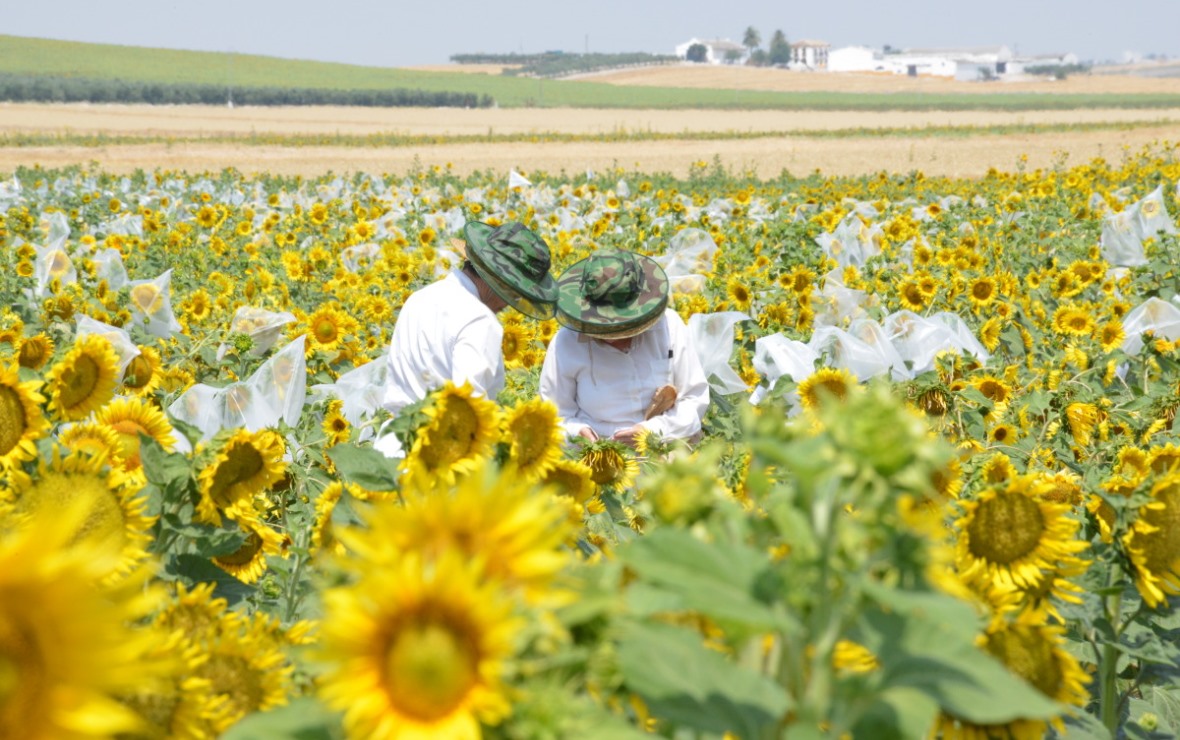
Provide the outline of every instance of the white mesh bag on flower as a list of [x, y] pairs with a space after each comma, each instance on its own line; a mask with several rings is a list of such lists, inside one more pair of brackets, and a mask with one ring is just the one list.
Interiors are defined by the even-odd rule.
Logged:
[[381, 256], [381, 247], [374, 243], [366, 243], [348, 247], [341, 251], [340, 259], [343, 266], [350, 274], [368, 270]]
[[222, 428], [224, 405], [224, 388], [215, 388], [206, 384], [199, 383], [190, 387], [168, 407], [167, 412], [173, 418], [190, 425], [200, 430], [202, 440], [209, 440]]
[[748, 390], [746, 383], [730, 365], [730, 359], [734, 349], [735, 325], [740, 321], [749, 320], [749, 316], [743, 312], [730, 311], [708, 314], [695, 314], [690, 317], [687, 324], [694, 349], [700, 361], [711, 390], [716, 393], [725, 395]]
[[34, 294], [39, 297], [44, 295], [50, 283], [56, 279], [61, 286], [77, 282], [77, 273], [72, 260], [62, 246], [51, 246], [41, 247], [34, 245], [36, 255], [34, 267], [34, 277], [36, 285], [34, 289]]
[[751, 402], [757, 404], [768, 390], [774, 387], [780, 378], [785, 376], [797, 383], [812, 375], [820, 355], [810, 346], [802, 342], [790, 339], [782, 334], [772, 334], [755, 340], [755, 351], [753, 361], [754, 368], [765, 380], [765, 386], [759, 386], [751, 396]]
[[700, 229], [684, 229], [673, 236], [664, 255], [654, 258], [664, 269], [669, 279], [671, 292], [700, 292], [704, 287], [706, 280], [705, 275], [712, 270], [714, 257], [718, 249], [717, 245], [708, 233]]
[[1129, 354], [1136, 356], [1143, 346], [1142, 333], [1149, 331], [1156, 336], [1172, 341], [1180, 338], [1180, 308], [1159, 298], [1152, 297], [1129, 312], [1123, 319], [1123, 329], [1125, 337], [1122, 349]]
[[133, 323], [154, 336], [166, 339], [181, 329], [172, 310], [170, 298], [170, 279], [172, 270], [170, 269], [152, 280], [131, 281], [130, 286], [130, 307]]
[[99, 251], [90, 258], [94, 264], [96, 276], [99, 280], [104, 280], [110, 289], [119, 290], [128, 283], [128, 277], [120, 251], [112, 248], [108, 248]]
[[814, 239], [826, 255], [834, 259], [841, 267], [854, 266], [860, 267], [870, 258], [880, 253], [880, 247], [883, 231], [879, 225], [866, 225], [856, 213], [847, 214], [832, 233], [822, 233]]
[[78, 315], [76, 322], [76, 331], [75, 338], [80, 339], [89, 335], [99, 335], [108, 340], [118, 356], [118, 374], [121, 379], [123, 373], [132, 360], [142, 352], [131, 339], [127, 331], [117, 327], [109, 325], [84, 315]]
[[888, 315], [882, 322], [882, 327], [901, 359], [909, 364], [912, 375], [916, 376], [933, 369], [937, 354], [946, 351], [972, 354], [984, 362], [989, 358], [988, 354], [955, 314], [948, 315], [957, 320], [968, 333], [967, 338], [961, 337], [960, 326], [949, 326], [944, 316], [922, 317], [910, 311], [904, 310]]
[[815, 331], [809, 345], [822, 357], [827, 358], [830, 366], [849, 370], [859, 379], [865, 379], [889, 373], [894, 380], [905, 380], [911, 375], [900, 356], [889, 341], [879, 324], [869, 319], [853, 321], [848, 331], [835, 327], [821, 327]]
[[943, 311], [932, 315], [928, 320], [940, 322], [947, 326], [956, 338], [959, 347], [962, 351], [975, 357], [985, 363], [991, 356], [977, 338], [963, 318], [953, 312]]
[[131, 213], [124, 213], [114, 218], [109, 220], [98, 228], [99, 232], [109, 235], [115, 234], [120, 235], [133, 236], [142, 238], [144, 231], [142, 215]]
[[45, 244], [50, 247], [63, 248], [71, 232], [66, 215], [58, 211], [48, 214], [43, 214], [40, 226], [45, 232]]
[[261, 365], [246, 382], [252, 393], [251, 403], [264, 403], [266, 408], [277, 412], [278, 417], [292, 427], [298, 423], [306, 399], [307, 389], [307, 376], [305, 358], [305, 336], [301, 335]]
[[1166, 208], [1162, 184], [1136, 204], [1136, 225], [1140, 238], [1152, 237], [1161, 232], [1168, 234], [1176, 234], [1177, 230]]
[[314, 390], [342, 401], [341, 413], [353, 425], [359, 424], [363, 418], [374, 413], [382, 406], [389, 369], [389, 364], [385, 355], [341, 375], [334, 384], [318, 385]]
[[1138, 231], [1138, 220], [1135, 207], [1131, 206], [1121, 212], [1110, 215], [1104, 218], [1102, 234], [1100, 240], [1102, 257], [1112, 265], [1126, 267], [1140, 266], [1147, 263], [1142, 244]]
[[841, 270], [833, 270], [824, 277], [823, 286], [818, 293], [813, 325], [817, 327], [828, 326], [841, 326], [866, 315], [866, 308], [870, 303], [870, 299], [865, 291], [849, 288], [842, 284]]
[[234, 334], [246, 334], [251, 338], [253, 345], [249, 353], [252, 357], [260, 357], [274, 345], [281, 335], [285, 325], [295, 321], [295, 316], [288, 312], [274, 312], [252, 306], [243, 306], [236, 311], [230, 325], [230, 332]]

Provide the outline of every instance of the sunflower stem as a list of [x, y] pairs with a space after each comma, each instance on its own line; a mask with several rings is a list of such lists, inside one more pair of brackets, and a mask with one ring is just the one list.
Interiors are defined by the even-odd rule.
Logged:
[[1117, 666], [1119, 651], [1116, 644], [1121, 632], [1120, 618], [1121, 594], [1105, 597], [1107, 617], [1113, 629], [1117, 630], [1112, 641], [1108, 641], [1103, 645], [1100, 672], [1101, 681], [1100, 690], [1100, 718], [1103, 725], [1111, 732], [1112, 736], [1116, 736], [1119, 723], [1119, 708], [1121, 704], [1117, 684]]

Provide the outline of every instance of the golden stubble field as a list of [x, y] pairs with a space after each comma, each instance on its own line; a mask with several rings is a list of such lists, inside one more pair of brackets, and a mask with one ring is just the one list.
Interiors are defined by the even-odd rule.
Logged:
[[[1118, 159], [1124, 151], [1160, 141], [1180, 141], [1180, 109], [993, 112], [968, 111], [886, 112], [515, 109], [383, 109], [312, 107], [286, 108], [184, 106], [0, 104], [0, 134], [87, 134], [166, 138], [167, 142], [76, 146], [0, 147], [0, 172], [37, 164], [49, 167], [96, 162], [112, 172], [162, 168], [196, 171], [235, 167], [243, 171], [309, 175], [330, 171], [403, 172], [414, 167], [449, 164], [461, 173], [479, 170], [577, 172], [613, 167], [684, 175], [694, 162], [719, 160], [728, 167], [770, 177], [786, 170], [799, 175], [818, 170], [830, 175], [858, 175], [882, 170], [977, 178], [991, 167], [1012, 168], [1023, 154], [1031, 167], [1079, 163], [1095, 157]], [[459, 142], [393, 147], [259, 145], [225, 139], [263, 133], [281, 136], [391, 133], [447, 137], [552, 132], [595, 134], [614, 131], [691, 132], [775, 132], [760, 138], [577, 143]], [[722, 86], [717, 76], [738, 73], [752, 86], [768, 74], [791, 79], [796, 86], [822, 77], [848, 91], [897, 89], [906, 79], [884, 80], [875, 75], [821, 75], [727, 68], [660, 67], [611, 73], [615, 81], [631, 80], [625, 84], [688, 84]], [[1074, 123], [1115, 123], [1115, 128], [999, 135], [980, 130], [949, 135], [872, 136], [871, 130], [938, 126], [967, 127]], [[1055, 83], [1062, 92], [1180, 92], [1180, 81], [1120, 77], [1082, 77]], [[917, 84], [966, 85], [970, 90], [1004, 92], [1016, 89], [1007, 84], [980, 85], [918, 79]], [[808, 136], [805, 132], [868, 129], [856, 137]]]

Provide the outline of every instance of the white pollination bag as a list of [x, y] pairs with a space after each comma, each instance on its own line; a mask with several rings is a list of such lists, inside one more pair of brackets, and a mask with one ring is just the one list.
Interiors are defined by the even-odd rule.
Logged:
[[711, 390], [715, 393], [722, 395], [748, 391], [747, 385], [740, 376], [730, 365], [730, 359], [733, 353], [735, 337], [735, 326], [739, 321], [749, 320], [750, 316], [741, 312], [730, 311], [710, 314], [693, 314], [687, 324], [695, 351], [700, 361]]
[[130, 285], [130, 307], [133, 323], [145, 329], [148, 333], [161, 338], [168, 339], [181, 328], [173, 313], [170, 297], [170, 281], [172, 270], [169, 269], [155, 279], [132, 281]]

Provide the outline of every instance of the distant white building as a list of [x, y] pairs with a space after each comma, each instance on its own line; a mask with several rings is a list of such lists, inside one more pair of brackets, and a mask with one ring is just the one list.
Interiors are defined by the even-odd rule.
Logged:
[[828, 71], [835, 72], [856, 72], [887, 71], [881, 53], [864, 46], [851, 46], [831, 50], [828, 56]]
[[907, 74], [915, 74], [907, 71], [914, 66], [914, 60], [918, 60], [918, 68], [926, 67], [927, 72], [918, 71], [916, 75], [928, 74], [970, 81], [985, 79], [997, 79], [1009, 74], [1009, 64], [1014, 57], [1008, 46], [992, 46], [948, 48], [917, 48], [905, 49], [897, 56], [906, 60]]
[[790, 67], [817, 70], [824, 70], [828, 68], [830, 44], [824, 41], [806, 39], [789, 43], [791, 53]]
[[741, 44], [725, 39], [701, 40], [703, 39], [694, 38], [675, 47], [675, 55], [682, 59], [687, 59], [689, 49], [696, 44], [704, 46], [706, 50], [705, 61], [711, 64], [743, 64], [749, 59], [749, 49]]

